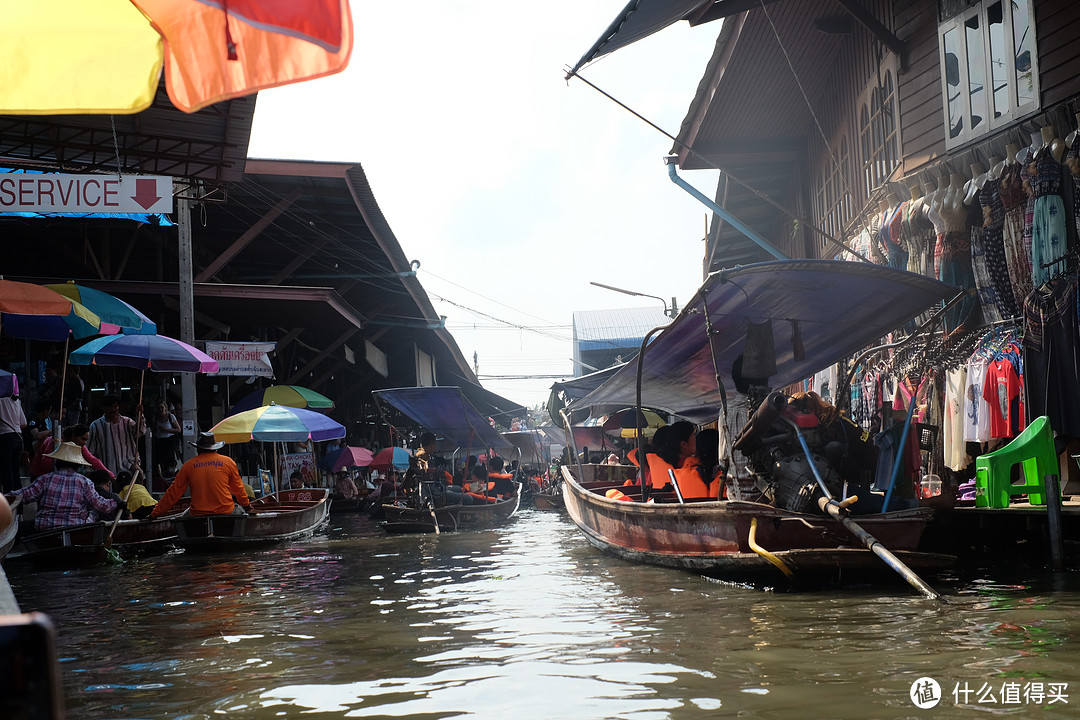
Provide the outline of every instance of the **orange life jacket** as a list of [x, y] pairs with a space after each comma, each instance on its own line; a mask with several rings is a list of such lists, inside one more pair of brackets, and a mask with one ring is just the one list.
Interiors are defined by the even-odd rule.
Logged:
[[648, 481], [652, 489], [658, 490], [671, 482], [667, 471], [676, 469], [664, 460], [654, 453], [647, 453], [646, 457], [648, 468]]
[[629, 497], [617, 489], [609, 489], [605, 494], [607, 498], [615, 500], [628, 501], [633, 501], [633, 498]]
[[681, 494], [685, 498], [711, 498], [709, 485], [705, 483], [698, 471], [698, 462], [696, 458], [692, 457], [686, 460], [683, 466], [674, 470]]

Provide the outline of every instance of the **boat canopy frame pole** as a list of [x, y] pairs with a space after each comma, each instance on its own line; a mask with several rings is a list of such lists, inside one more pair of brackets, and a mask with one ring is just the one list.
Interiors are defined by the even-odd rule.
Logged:
[[644, 415], [641, 405], [643, 365], [643, 359], [649, 342], [654, 334], [666, 329], [668, 325], [655, 327], [647, 333], [642, 339], [637, 358], [636, 377], [635, 416], [638, 469], [638, 475], [640, 482], [640, 493], [642, 502], [648, 502], [651, 488], [645, 481], [645, 469], [647, 465], [647, 460], [644, 454]]
[[916, 575], [911, 569], [850, 517], [846, 507], [857, 498], [853, 497], [840, 502], [835, 499], [826, 485], [818, 469], [802, 432], [797, 423], [781, 414], [780, 418], [794, 430], [818, 485], [823, 495], [818, 501], [819, 507], [831, 517], [845, 527], [869, 549], [914, 588], [926, 597], [947, 604], [947, 600]]
[[576, 444], [570, 420], [565, 408], [558, 411], [563, 420], [570, 448], [573, 454], [573, 459], [577, 466], [578, 472], [578, 477], [580, 482], [584, 484], [585, 478], [580, 456], [577, 451]]
[[668, 156], [664, 158], [668, 169], [668, 176], [672, 181], [731, 225], [771, 255], [778, 260], [789, 260], [790, 258], [737, 218], [698, 190], [678, 175], [676, 168], [678, 156]]

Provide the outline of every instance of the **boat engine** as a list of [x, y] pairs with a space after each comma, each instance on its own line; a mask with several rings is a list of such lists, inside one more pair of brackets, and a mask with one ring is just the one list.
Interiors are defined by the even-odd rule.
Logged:
[[803, 393], [791, 398], [778, 391], [768, 395], [735, 440], [733, 447], [747, 457], [749, 469], [754, 473], [756, 486], [770, 503], [777, 507], [796, 512], [818, 512], [817, 499], [822, 493], [806, 455], [791, 424], [797, 425], [805, 439], [815, 466], [833, 497], [844, 497], [845, 483], [868, 489], [870, 476], [876, 463], [876, 448], [869, 441], [869, 435], [813, 393]]

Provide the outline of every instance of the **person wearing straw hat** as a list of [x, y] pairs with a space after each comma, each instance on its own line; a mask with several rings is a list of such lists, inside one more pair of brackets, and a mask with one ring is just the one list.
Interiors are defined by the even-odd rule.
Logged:
[[216, 441], [213, 432], [202, 432], [193, 444], [199, 453], [183, 464], [169, 488], [150, 514], [150, 519], [156, 518], [169, 511], [190, 487], [191, 495], [189, 514], [193, 516], [238, 514], [242, 512], [255, 512], [251, 509], [249, 498], [243, 486], [237, 465], [232, 458], [218, 453], [224, 442]]
[[71, 442], [62, 442], [58, 448], [47, 456], [55, 462], [53, 471], [40, 476], [28, 487], [4, 495], [10, 503], [18, 497], [27, 502], [38, 501], [38, 507], [34, 520], [35, 529], [40, 531], [92, 522], [95, 516], [111, 516], [119, 506], [114, 500], [103, 497], [98, 493], [95, 485], [80, 472], [89, 467], [84, 459], [81, 447]]

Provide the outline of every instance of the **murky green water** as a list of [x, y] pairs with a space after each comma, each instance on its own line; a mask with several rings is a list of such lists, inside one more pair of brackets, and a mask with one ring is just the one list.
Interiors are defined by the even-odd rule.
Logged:
[[[425, 536], [387, 536], [366, 517], [334, 518], [330, 530], [306, 541], [246, 554], [188, 555], [180, 552], [119, 566], [75, 571], [39, 571], [9, 563], [7, 572], [23, 611], [46, 611], [56, 623], [68, 718], [474, 718], [498, 720], [583, 718], [860, 718], [985, 717], [988, 712], [1052, 718], [1080, 717], [1080, 575], [947, 579], [933, 583], [952, 600], [946, 607], [914, 595], [907, 586], [787, 596], [720, 584], [679, 572], [633, 565], [599, 554], [564, 515], [524, 510], [510, 525], [496, 530]], [[922, 676], [938, 681], [942, 697], [936, 708], [919, 709], [908, 694]]]

